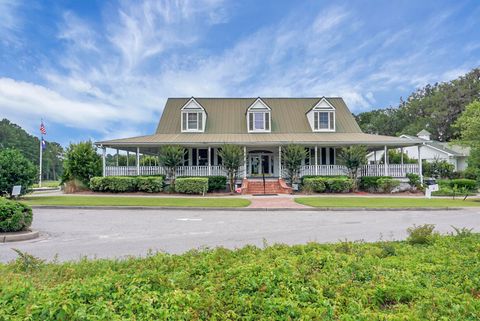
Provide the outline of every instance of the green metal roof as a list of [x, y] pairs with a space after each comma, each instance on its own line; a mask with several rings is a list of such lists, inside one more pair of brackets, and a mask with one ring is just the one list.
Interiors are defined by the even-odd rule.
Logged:
[[[194, 98], [205, 110], [208, 115], [204, 134], [247, 134], [246, 112], [248, 108], [257, 98]], [[265, 98], [261, 98], [271, 109], [271, 133], [311, 133], [312, 131], [305, 114], [317, 103], [319, 102], [321, 98]], [[161, 118], [156, 130], [156, 134], [168, 134], [181, 133], [181, 123], [180, 110], [191, 98], [169, 98], [167, 102]], [[342, 98], [325, 98], [336, 108], [336, 132], [341, 133], [361, 133], [361, 130]]]
[[169, 144], [190, 145], [219, 145], [224, 143], [254, 145], [278, 145], [296, 143], [308, 145], [329, 146], [343, 146], [364, 144], [370, 146], [409, 146], [423, 141], [419, 139], [414, 140], [396, 137], [367, 134], [363, 133], [342, 98], [334, 97], [324, 97], [335, 108], [336, 132], [313, 132], [308, 122], [306, 113], [323, 98], [265, 98], [261, 98], [271, 109], [271, 133], [248, 133], [246, 119], [247, 108], [258, 98], [194, 98], [205, 109], [207, 116], [205, 132], [195, 133], [181, 133], [181, 108], [192, 98], [172, 98], [168, 99], [155, 134], [151, 135], [97, 142], [98, 145], [115, 148], [121, 148], [130, 150], [135, 146], [150, 147]]

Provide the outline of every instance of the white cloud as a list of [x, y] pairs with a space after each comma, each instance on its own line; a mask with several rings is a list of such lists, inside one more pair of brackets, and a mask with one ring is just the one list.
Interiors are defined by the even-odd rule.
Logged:
[[51, 122], [60, 123], [69, 127], [82, 128], [92, 130], [103, 131], [110, 122], [118, 121], [120, 116], [115, 107], [99, 103], [94, 103], [75, 101], [64, 97], [58, 93], [45, 87], [26, 82], [17, 81], [9, 78], [0, 78], [0, 107], [3, 113], [7, 114], [11, 117], [17, 119], [22, 119], [24, 123], [26, 118], [31, 121], [38, 122], [39, 118], [44, 118]]

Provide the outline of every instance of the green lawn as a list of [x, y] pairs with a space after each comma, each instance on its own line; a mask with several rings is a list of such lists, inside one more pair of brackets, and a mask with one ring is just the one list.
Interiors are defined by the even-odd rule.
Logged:
[[[42, 187], [58, 187], [60, 185], [60, 181], [42, 181]], [[37, 188], [39, 187], [38, 184], [33, 184], [32, 186], [33, 188]]]
[[12, 264], [0, 264], [0, 320], [327, 320], [477, 320], [480, 313], [480, 261], [478, 257], [480, 234], [462, 236], [441, 236], [434, 238], [432, 244], [411, 245], [406, 242], [382, 242], [370, 244], [344, 241], [336, 244], [276, 245], [262, 249], [252, 246], [231, 250], [220, 248], [201, 251], [191, 251], [183, 255], [156, 254], [143, 258], [129, 258], [122, 260], [82, 260], [76, 263], [43, 263], [25, 255]]
[[43, 197], [26, 197], [21, 200], [23, 202], [30, 205], [51, 205], [74, 206], [156, 206], [179, 207], [245, 207], [251, 204], [249, 200], [238, 198], [181, 198], [147, 197], [127, 197], [105, 196], [45, 196]]
[[480, 199], [468, 199], [464, 201], [461, 199], [441, 198], [424, 199], [426, 198], [402, 198], [392, 197], [388, 198], [358, 197], [299, 197], [294, 199], [297, 203], [309, 206], [331, 208], [335, 207], [346, 208], [352, 208], [356, 207], [365, 208], [398, 208], [421, 207], [480, 207]]

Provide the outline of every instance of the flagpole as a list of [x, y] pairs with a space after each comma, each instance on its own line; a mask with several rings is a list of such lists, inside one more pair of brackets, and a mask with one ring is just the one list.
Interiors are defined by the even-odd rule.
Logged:
[[39, 168], [39, 186], [41, 189], [42, 185], [42, 160], [43, 148], [42, 144], [43, 140], [43, 135], [41, 135], [40, 144], [40, 151]]

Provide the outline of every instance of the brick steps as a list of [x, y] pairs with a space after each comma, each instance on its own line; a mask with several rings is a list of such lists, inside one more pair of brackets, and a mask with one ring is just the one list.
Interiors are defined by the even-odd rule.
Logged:
[[252, 180], [244, 179], [242, 186], [242, 193], [245, 194], [291, 194], [291, 189], [281, 180], [269, 180], [265, 181], [265, 189], [262, 180]]

